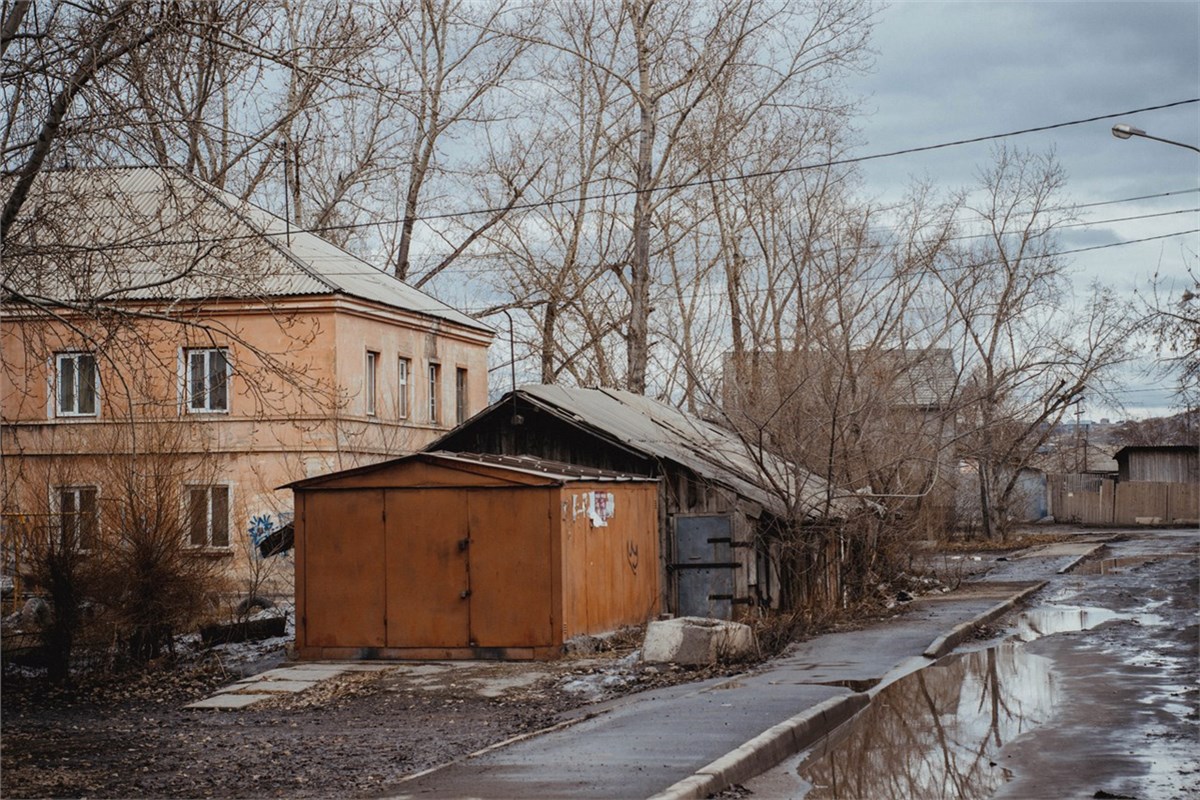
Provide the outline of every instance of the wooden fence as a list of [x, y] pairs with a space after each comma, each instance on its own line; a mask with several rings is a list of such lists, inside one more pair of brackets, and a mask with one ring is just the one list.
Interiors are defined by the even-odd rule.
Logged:
[[1069, 474], [1053, 476], [1048, 478], [1049, 512], [1058, 521], [1097, 525], [1178, 524], [1197, 524], [1200, 520], [1200, 484], [1130, 481], [1118, 482], [1112, 478], [1098, 476]]

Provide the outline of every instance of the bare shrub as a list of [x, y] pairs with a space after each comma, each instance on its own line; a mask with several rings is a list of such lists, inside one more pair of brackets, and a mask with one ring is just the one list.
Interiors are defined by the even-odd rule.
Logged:
[[210, 457], [181, 457], [185, 426], [139, 427], [148, 452], [113, 455], [105, 459], [110, 485], [115, 493], [103, 501], [100, 522], [102, 533], [97, 599], [111, 614], [129, 658], [141, 664], [171, 650], [173, 636], [208, 613], [213, 599], [225, 587], [221, 572], [222, 557], [227, 557], [228, 529], [225, 542], [199, 541], [199, 535], [215, 523], [208, 518], [209, 510], [196, 503], [198, 487], [214, 486], [215, 465]]

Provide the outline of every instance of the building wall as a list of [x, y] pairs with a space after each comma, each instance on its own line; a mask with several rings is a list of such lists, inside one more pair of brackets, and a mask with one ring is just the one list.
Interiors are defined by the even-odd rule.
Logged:
[[[560, 513], [558, 523], [562, 544], [563, 640], [579, 635], [613, 630], [624, 625], [642, 624], [656, 617], [660, 610], [658, 527], [655, 484], [598, 483], [569, 483], [560, 490]], [[611, 517], [599, 526], [589, 512], [589, 494], [612, 495]]]
[[1125, 481], [1156, 482], [1174, 482], [1179, 483], [1200, 482], [1200, 452], [1196, 449], [1171, 448], [1160, 450], [1136, 450], [1122, 454], [1120, 461], [1120, 480]]
[[[230, 545], [223, 549], [231, 575], [245, 579], [252, 522], [277, 526], [291, 518], [291, 493], [275, 488], [293, 480], [414, 451], [455, 424], [455, 370], [466, 370], [463, 413], [473, 414], [487, 405], [487, 333], [382, 306], [334, 297], [281, 299], [271, 304], [215, 303], [189, 325], [139, 318], [101, 330], [85, 319], [64, 322], [8, 315], [0, 326], [0, 409], [3, 419], [3, 513], [14, 514], [51, 506], [47, 499], [55, 486], [97, 485], [101, 499], [115, 493], [106, 487], [121, 468], [114, 457], [135, 452], [169, 452], [179, 456], [181, 481], [227, 486], [230, 500]], [[94, 351], [88, 340], [106, 342], [97, 356], [99, 395], [97, 414], [64, 417], [57, 414], [54, 393], [55, 353]], [[192, 412], [183, 397], [185, 354], [189, 348], [225, 348], [232, 366], [225, 411]], [[443, 365], [439, 389], [451, 404], [436, 421], [418, 412], [428, 408], [428, 383], [410, 375], [408, 414], [399, 413], [398, 364], [401, 356], [410, 358], [411, 372], [420, 376], [431, 361]], [[379, 354], [374, 414], [369, 414], [364, 382], [367, 350]], [[277, 570], [290, 579], [290, 569]]]

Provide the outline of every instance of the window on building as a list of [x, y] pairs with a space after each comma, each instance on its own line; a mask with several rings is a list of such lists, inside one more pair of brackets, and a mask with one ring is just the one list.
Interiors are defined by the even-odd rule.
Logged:
[[410, 359], [401, 357], [398, 362], [398, 395], [397, 404], [399, 417], [403, 419], [408, 417], [410, 400], [409, 395], [409, 390], [411, 362]]
[[193, 486], [187, 488], [188, 516], [188, 543], [197, 547], [228, 547], [230, 543], [229, 535], [230, 518], [229, 486], [214, 485], [212, 486]]
[[58, 416], [95, 416], [98, 412], [98, 386], [96, 361], [93, 355], [86, 353], [63, 353], [56, 356], [56, 407]]
[[467, 413], [467, 370], [463, 368], [457, 368], [455, 378], [456, 423], [460, 424], [466, 419]]
[[55, 490], [55, 496], [59, 521], [60, 540], [65, 548], [79, 550], [90, 550], [95, 546], [97, 526], [97, 505], [98, 489], [92, 485], [83, 487], [61, 487]]
[[428, 372], [428, 386], [429, 418], [430, 422], [437, 423], [439, 419], [440, 403], [440, 365], [436, 364], [430, 364]]
[[221, 348], [191, 349], [186, 351], [186, 390], [188, 411], [196, 413], [229, 411], [229, 396], [228, 389], [230, 368], [227, 351]]
[[366, 355], [366, 366], [364, 380], [364, 387], [366, 411], [367, 416], [375, 416], [377, 408], [376, 396], [379, 353], [369, 350]]

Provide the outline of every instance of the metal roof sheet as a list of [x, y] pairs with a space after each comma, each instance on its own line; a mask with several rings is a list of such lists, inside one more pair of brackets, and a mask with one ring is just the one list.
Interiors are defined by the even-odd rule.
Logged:
[[299, 490], [314, 487], [342, 478], [364, 475], [411, 461], [438, 461], [495, 467], [505, 471], [536, 476], [558, 484], [583, 481], [606, 482], [656, 482], [655, 478], [575, 465], [529, 456], [509, 456], [441, 451], [432, 451], [412, 454], [370, 464], [327, 473], [291, 482], [277, 488]]
[[576, 465], [524, 455], [516, 456], [470, 453], [454, 453], [446, 451], [435, 451], [425, 454], [444, 460], [501, 467], [507, 470], [540, 476], [562, 482], [590, 481], [603, 482], [656, 482], [656, 478]]
[[6, 245], [5, 281], [21, 294], [64, 302], [147, 300], [172, 302], [223, 299], [266, 299], [289, 296], [340, 294], [490, 332], [490, 328], [312, 233], [290, 229], [286, 220], [177, 170], [152, 167], [52, 170], [40, 176]]
[[526, 399], [554, 413], [604, 433], [626, 446], [656, 458], [673, 461], [686, 467], [702, 477], [724, 485], [778, 515], [785, 515], [792, 502], [810, 518], [847, 515], [860, 506], [846, 493], [833, 489], [832, 513], [824, 513], [825, 501], [831, 487], [822, 478], [769, 452], [757, 450], [729, 431], [661, 402], [622, 390], [570, 388], [552, 385], [528, 385], [517, 390]]

